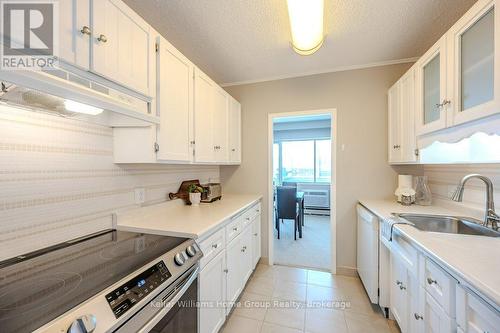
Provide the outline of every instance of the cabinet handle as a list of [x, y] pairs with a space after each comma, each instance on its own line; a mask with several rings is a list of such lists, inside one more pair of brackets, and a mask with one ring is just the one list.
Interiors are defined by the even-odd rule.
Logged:
[[428, 277], [430, 278], [427, 278], [427, 282], [429, 285], [436, 284], [437, 284], [437, 281], [432, 279], [433, 278]]
[[402, 282], [398, 280], [396, 281], [396, 285], [400, 286], [401, 284], [402, 286]]
[[233, 152], [235, 152], [237, 150], [233, 148], [232, 151]]
[[241, 250], [241, 252], [245, 252], [247, 248], [245, 245]]
[[442, 103], [438, 103], [437, 102], [436, 107], [440, 109], [447, 105], [447, 104], [451, 104], [451, 101], [449, 100], [444, 99]]
[[231, 230], [236, 231], [238, 231], [238, 229], [239, 228], [235, 227]]
[[403, 285], [401, 284], [399, 288], [401, 289], [399, 290], [406, 290], [407, 288]]
[[250, 218], [248, 217], [245, 218], [247, 219], [245, 220], [250, 221]]
[[218, 248], [218, 244], [214, 244], [213, 243], [212, 248], [217, 249]]
[[228, 273], [228, 269], [224, 269], [224, 271], [223, 269], [224, 273]]
[[87, 26], [83, 26], [81, 30], [79, 31], [83, 34], [91, 36], [89, 35], [91, 35], [91, 31], [89, 27]]
[[401, 145], [394, 145], [393, 148], [396, 149], [400, 149], [401, 147]]
[[258, 233], [254, 233], [254, 236], [258, 236]]
[[420, 315], [416, 313], [414, 313], [414, 316], [416, 320], [423, 320], [423, 316]]
[[107, 41], [107, 37], [103, 34], [101, 34], [97, 39], [97, 41], [104, 43], [108, 42]]

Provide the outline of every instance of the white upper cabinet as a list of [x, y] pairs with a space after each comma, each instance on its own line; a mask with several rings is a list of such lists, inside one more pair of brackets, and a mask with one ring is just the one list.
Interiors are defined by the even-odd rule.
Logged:
[[228, 145], [229, 153], [229, 163], [233, 164], [237, 164], [241, 163], [241, 105], [238, 101], [231, 97], [230, 96], [229, 107], [229, 129], [229, 141]]
[[413, 67], [400, 79], [400, 112], [401, 128], [400, 132], [401, 156], [401, 162], [408, 163], [417, 161], [418, 157], [418, 153], [416, 144], [415, 125], [415, 72]]
[[210, 163], [215, 162], [215, 147], [212, 127], [212, 123], [216, 85], [211, 79], [198, 69], [195, 69], [195, 75], [194, 80], [195, 84], [194, 103], [194, 118], [195, 144], [195, 162], [204, 163]]
[[446, 70], [446, 36], [444, 36], [416, 63], [416, 97], [415, 101], [416, 109], [416, 127], [417, 135], [429, 133], [446, 127], [446, 111], [450, 104], [446, 97], [446, 85], [447, 81]]
[[395, 163], [400, 162], [401, 158], [400, 139], [401, 122], [400, 121], [400, 82], [398, 81], [389, 89], [388, 94], [388, 117], [389, 135], [388, 139], [389, 145], [388, 149], [389, 155], [389, 163]]
[[59, 55], [60, 59], [67, 63], [81, 68], [85, 70], [89, 70], [90, 64], [90, 50], [91, 34], [92, 34], [90, 21], [90, 0], [67, 0], [59, 2], [59, 11], [60, 15], [59, 20], [59, 45]]
[[[206, 75], [196, 67], [194, 78], [194, 140], [195, 144], [194, 163], [215, 163], [219, 164], [236, 163], [240, 163], [241, 143], [239, 138], [240, 134], [241, 121], [239, 113], [239, 102], [233, 101], [232, 97], [215, 83]], [[231, 157], [235, 161], [230, 160]]]
[[91, 69], [96, 73], [146, 95], [151, 95], [151, 68], [154, 57], [154, 46], [155, 40], [149, 25], [138, 15], [134, 12], [120, 0], [93, 0], [92, 15], [93, 19], [92, 44], [92, 56]]
[[214, 103], [212, 119], [212, 125], [214, 149], [214, 161], [220, 163], [224, 163], [228, 161], [228, 137], [229, 103], [229, 96], [222, 88], [218, 87], [214, 91], [214, 97], [213, 99]]
[[448, 126], [453, 126], [500, 112], [499, 104], [500, 94], [500, 40], [500, 16], [496, 9], [496, 1], [488, 0], [480, 0], [451, 28], [447, 35], [448, 40], [449, 88], [448, 94], [451, 100], [451, 116]]
[[158, 130], [158, 147], [157, 157], [159, 160], [175, 162], [190, 162], [192, 158], [192, 145], [190, 141], [191, 124], [193, 115], [193, 81], [194, 67], [192, 63], [177, 50], [167, 41], [163, 38], [159, 37], [157, 43], [158, 47], [157, 58], [157, 108], [160, 119], [160, 124]]
[[396, 164], [409, 163], [413, 163], [417, 161], [417, 157], [415, 130], [415, 71], [413, 66], [394, 86], [390, 88], [388, 93], [389, 117], [389, 163]]

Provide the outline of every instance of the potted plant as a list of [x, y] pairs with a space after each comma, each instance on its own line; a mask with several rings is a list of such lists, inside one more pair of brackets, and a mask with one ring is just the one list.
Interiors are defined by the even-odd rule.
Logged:
[[203, 187], [199, 186], [195, 184], [191, 184], [188, 189], [189, 195], [189, 200], [192, 205], [197, 206], [198, 206], [201, 200], [201, 194], [202, 194], [204, 190]]

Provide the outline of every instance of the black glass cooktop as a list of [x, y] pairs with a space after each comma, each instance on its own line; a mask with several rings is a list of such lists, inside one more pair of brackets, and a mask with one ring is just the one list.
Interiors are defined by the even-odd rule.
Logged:
[[0, 333], [18, 332], [29, 332], [40, 327], [66, 312], [136, 270], [182, 243], [186, 239], [180, 238], [115, 231], [107, 231], [93, 236], [61, 244], [55, 247], [9, 260], [0, 263]]

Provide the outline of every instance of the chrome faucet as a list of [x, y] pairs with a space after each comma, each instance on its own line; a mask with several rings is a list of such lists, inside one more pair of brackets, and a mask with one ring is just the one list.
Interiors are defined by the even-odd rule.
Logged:
[[461, 181], [454, 193], [451, 199], [457, 202], [462, 202], [463, 198], [463, 194], [465, 185], [468, 180], [475, 178], [482, 180], [485, 184], [487, 189], [486, 198], [486, 209], [484, 221], [483, 225], [487, 226], [491, 223], [492, 229], [497, 230], [499, 229], [498, 223], [500, 222], [500, 216], [495, 212], [494, 201], [494, 195], [493, 184], [491, 180], [487, 177], [483, 176], [479, 174], [471, 174], [464, 177]]

